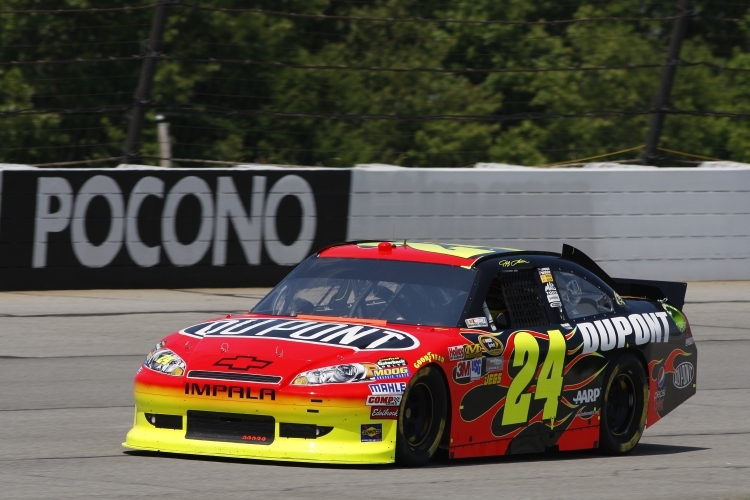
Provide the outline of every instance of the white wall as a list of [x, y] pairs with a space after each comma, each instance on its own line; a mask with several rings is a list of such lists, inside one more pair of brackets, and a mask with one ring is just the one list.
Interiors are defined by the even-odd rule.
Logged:
[[468, 243], [560, 252], [562, 243], [573, 245], [588, 254], [613, 276], [649, 279], [682, 280], [750, 280], [750, 169], [682, 169], [637, 170], [619, 169], [591, 170], [585, 169], [494, 170], [490, 169], [365, 169], [353, 169], [348, 228], [348, 239], [403, 239]]

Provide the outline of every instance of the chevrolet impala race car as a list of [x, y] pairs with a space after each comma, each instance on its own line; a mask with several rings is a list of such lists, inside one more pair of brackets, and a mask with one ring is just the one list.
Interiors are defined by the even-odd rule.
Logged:
[[564, 244], [562, 254], [497, 248], [385, 241], [351, 243], [325, 248], [301, 263], [247, 314], [229, 315], [189, 326], [166, 337], [153, 348], [135, 377], [135, 419], [124, 446], [134, 449], [205, 455], [316, 462], [426, 464], [440, 448], [451, 458], [597, 448], [612, 454], [628, 453], [636, 446], [645, 430], [695, 393], [697, 351], [686, 316], [681, 312], [687, 284], [611, 278], [585, 254]]

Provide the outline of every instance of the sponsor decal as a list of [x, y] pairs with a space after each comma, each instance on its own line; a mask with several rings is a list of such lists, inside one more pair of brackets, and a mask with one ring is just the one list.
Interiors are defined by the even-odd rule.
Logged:
[[377, 362], [377, 365], [383, 368], [402, 366], [406, 366], [407, 362], [403, 359], [398, 357], [389, 357], [381, 359]]
[[478, 344], [468, 344], [463, 346], [464, 348], [464, 359], [470, 359], [482, 356], [482, 347]]
[[185, 394], [190, 395], [210, 397], [221, 397], [256, 400], [276, 400], [276, 393], [275, 389], [268, 388], [246, 387], [220, 384], [200, 383], [185, 383]]
[[571, 325], [568, 323], [561, 323], [560, 326], [566, 329], [572, 329]]
[[253, 356], [236, 356], [232, 358], [224, 358], [214, 363], [214, 366], [221, 366], [226, 367], [231, 370], [244, 371], [251, 369], [263, 369], [273, 363], [271, 361], [261, 360]]
[[429, 362], [436, 361], [442, 363], [445, 361], [444, 357], [430, 352], [428, 352], [414, 363], [414, 368], [417, 369], [424, 364]]
[[497, 356], [503, 353], [503, 345], [501, 341], [496, 337], [488, 335], [481, 335], [478, 339], [480, 346], [491, 356]]
[[694, 344], [695, 342], [693, 337], [691, 335], [690, 337], [686, 337], [685, 342], [685, 346], [689, 346]]
[[549, 283], [553, 282], [553, 278], [551, 273], [550, 268], [539, 268], [539, 273], [540, 279], [542, 283]]
[[372, 407], [370, 415], [371, 419], [398, 419], [398, 408], [388, 407]]
[[511, 267], [521, 264], [529, 264], [529, 261], [522, 259], [517, 259], [513, 260], [503, 260], [499, 261], [499, 265], [504, 268]]
[[474, 318], [467, 318], [465, 321], [467, 328], [477, 328], [488, 327], [488, 323], [487, 318], [483, 317], [478, 317]]
[[483, 368], [484, 358], [477, 358], [475, 359], [459, 361], [454, 369], [453, 376], [454, 380], [458, 383], [466, 383], [481, 379], [484, 373]]
[[351, 348], [357, 350], [410, 350], [419, 346], [419, 341], [408, 333], [396, 330], [365, 325], [355, 325], [340, 323], [277, 319], [241, 318], [239, 319], [226, 319], [202, 323], [180, 330], [181, 334], [197, 338], [210, 337], [268, 338]]
[[411, 374], [408, 367], [395, 367], [393, 368], [380, 368], [372, 370], [373, 378], [376, 380], [384, 380], [389, 379], [402, 378], [410, 376]]
[[595, 410], [591, 410], [583, 412], [579, 412], [577, 415], [581, 418], [585, 419], [589, 419], [594, 416], [599, 415], [600, 411], [599, 409], [593, 409]]
[[594, 389], [589, 389], [579, 390], [575, 398], [573, 398], [573, 402], [578, 405], [585, 403], [591, 403], [595, 402], [599, 398], [600, 392], [599, 387]]
[[684, 362], [677, 366], [673, 374], [673, 384], [676, 388], [681, 389], [686, 387], [692, 383], [694, 375], [694, 365], [690, 362]]
[[382, 442], [382, 424], [361, 424], [361, 442]]
[[406, 388], [406, 382], [393, 382], [392, 383], [388, 383], [368, 384], [372, 395], [395, 395], [404, 393]]
[[657, 377], [657, 386], [661, 389], [664, 385], [666, 377], [666, 373], [665, 369], [662, 365], [659, 369]]
[[464, 345], [457, 346], [449, 347], [448, 346], [449, 361], [455, 361], [462, 360], [464, 357]]
[[551, 307], [557, 308], [562, 306], [559, 295], [558, 296], [557, 290], [553, 282], [549, 282], [545, 284], [544, 290], [546, 294], [549, 303]]
[[400, 395], [371, 395], [367, 397], [366, 404], [368, 406], [398, 406], [401, 404], [402, 396]]
[[629, 344], [642, 345], [649, 342], [668, 342], [669, 336], [669, 324], [667, 320], [667, 313], [663, 312], [632, 314], [626, 317], [622, 316], [604, 319], [591, 322], [584, 322], [576, 324], [583, 338], [583, 348], [582, 353], [586, 354], [597, 351], [608, 351], [616, 348], [622, 348]]
[[482, 367], [483, 361], [480, 357], [479, 359], [473, 359], [469, 361], [471, 365], [471, 380], [473, 381], [482, 378]]
[[662, 306], [672, 319], [680, 332], [681, 333], [685, 332], [687, 326], [687, 322], [685, 316], [676, 308], [663, 302]]
[[666, 387], [659, 390], [654, 393], [654, 409], [657, 413], [663, 411], [664, 403], [664, 399], [666, 395]]
[[502, 374], [503, 373], [488, 373], [484, 378], [484, 385], [499, 385], [501, 380]]
[[485, 373], [497, 372], [502, 371], [504, 366], [504, 360], [501, 356], [496, 358], [485, 358]]
[[623, 307], [627, 304], [625, 302], [620, 295], [616, 292], [614, 294], [615, 301], [619, 306]]

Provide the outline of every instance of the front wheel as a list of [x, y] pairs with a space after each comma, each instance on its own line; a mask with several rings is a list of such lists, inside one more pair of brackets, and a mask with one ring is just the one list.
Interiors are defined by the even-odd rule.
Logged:
[[644, 369], [638, 358], [634, 354], [624, 353], [617, 358], [607, 373], [603, 388], [604, 396], [600, 426], [600, 446], [603, 451], [610, 454], [624, 454], [630, 452], [638, 443], [646, 426], [648, 402], [648, 385]]
[[446, 426], [447, 414], [447, 395], [445, 385], [437, 369], [428, 366], [417, 372], [410, 382], [404, 395], [398, 419], [398, 429], [396, 447], [396, 461], [399, 465], [408, 466], [421, 466], [429, 462], [437, 450]]

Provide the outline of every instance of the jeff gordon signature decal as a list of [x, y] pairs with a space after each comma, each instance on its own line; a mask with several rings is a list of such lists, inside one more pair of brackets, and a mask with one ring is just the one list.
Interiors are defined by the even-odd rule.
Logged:
[[419, 346], [419, 341], [411, 335], [402, 331], [365, 325], [355, 325], [340, 323], [276, 319], [231, 319], [206, 322], [183, 329], [179, 333], [196, 338], [215, 337], [268, 338], [352, 348], [358, 350], [410, 350]]

